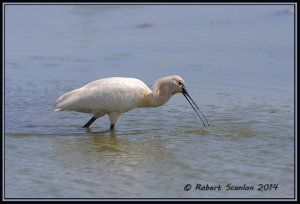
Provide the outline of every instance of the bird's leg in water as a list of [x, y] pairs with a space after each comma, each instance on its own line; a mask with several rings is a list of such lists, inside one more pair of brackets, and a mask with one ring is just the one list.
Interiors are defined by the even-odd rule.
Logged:
[[122, 113], [116, 112], [111, 112], [109, 113], [110, 123], [111, 121], [110, 125], [111, 123], [110, 130], [114, 130], [114, 127], [118, 119], [121, 114]]
[[110, 130], [114, 130], [114, 126], [116, 125], [112, 124], [110, 126]]
[[98, 118], [93, 117], [82, 127], [87, 128]]

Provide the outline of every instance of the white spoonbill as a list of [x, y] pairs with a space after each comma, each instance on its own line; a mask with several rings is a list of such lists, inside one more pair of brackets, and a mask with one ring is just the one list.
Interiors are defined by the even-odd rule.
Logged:
[[[166, 103], [171, 97], [173, 95], [177, 93], [182, 93], [188, 101], [202, 122], [205, 127], [210, 125], [209, 124], [206, 118], [200, 111], [198, 107], [190, 96], [185, 87], [183, 79], [179, 76], [175, 75], [161, 78], [156, 81], [151, 89], [143, 82], [141, 80], [133, 78], [117, 77], [104, 78], [89, 83], [82, 87], [66, 93], [57, 99], [54, 109], [54, 111], [60, 111], [64, 110], [88, 113], [92, 114], [92, 117], [83, 127], [87, 128], [98, 118], [108, 113], [110, 120], [110, 130], [114, 130], [115, 125], [120, 115], [134, 108], [154, 107], [158, 107]], [[200, 114], [204, 117], [206, 124], [203, 121]]]

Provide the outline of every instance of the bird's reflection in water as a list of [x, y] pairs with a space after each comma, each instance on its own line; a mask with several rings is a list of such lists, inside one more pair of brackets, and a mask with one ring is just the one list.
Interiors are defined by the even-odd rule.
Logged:
[[[65, 179], [76, 186], [80, 186], [83, 188], [102, 189], [104, 191], [117, 188], [126, 189], [130, 186], [134, 186], [138, 190], [146, 180], [156, 181], [154, 180], [159, 177], [170, 179], [170, 175], [175, 175], [179, 171], [188, 168], [184, 160], [179, 159], [174, 148], [168, 148], [168, 140], [163, 137], [157, 136], [154, 138], [147, 134], [147, 131], [139, 130], [127, 132], [128, 131], [104, 131], [96, 132], [93, 128], [93, 132], [89, 131], [79, 136], [65, 137], [62, 141], [61, 137], [56, 144], [56, 150], [60, 156], [57, 161], [64, 171], [66, 175]], [[167, 181], [158, 180], [159, 185], [164, 185]], [[175, 166], [178, 168], [171, 168]]]
[[102, 152], [111, 153], [115, 153], [120, 152], [118, 148], [119, 143], [118, 142], [119, 139], [118, 139], [116, 134], [115, 131], [107, 130], [103, 131], [93, 132], [91, 128], [87, 128], [86, 130], [86, 134], [90, 136], [88, 140], [89, 147], [91, 151]]
[[87, 129], [85, 133], [80, 136], [75, 136], [72, 138], [68, 137], [64, 139], [60, 139], [56, 144], [57, 151], [59, 151], [63, 160], [74, 165], [80, 163], [85, 163], [89, 166], [97, 162], [108, 162], [108, 160], [122, 162], [144, 162], [146, 158], [148, 161], [153, 160], [170, 160], [174, 155], [166, 146], [166, 140], [159, 137], [155, 138], [146, 135], [144, 131], [119, 132], [111, 131], [95, 131], [95, 129]]

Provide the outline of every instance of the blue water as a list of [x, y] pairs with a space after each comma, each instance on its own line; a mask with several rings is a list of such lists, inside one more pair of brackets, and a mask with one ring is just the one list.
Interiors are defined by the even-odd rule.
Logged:
[[[254, 198], [294, 198], [294, 5], [9, 5], [5, 5], [5, 78], [4, 82], [5, 104], [4, 154], [5, 168], [5, 198]], [[88, 114], [72, 112], [52, 112], [53, 106], [58, 97], [93, 80], [110, 76], [127, 76], [139, 78], [151, 86], [156, 79], [177, 73], [184, 79], [189, 92], [213, 126], [205, 129], [182, 95], [174, 95], [169, 102], [160, 108], [136, 109], [121, 116], [114, 133], [108, 132], [109, 121], [107, 116], [97, 120], [88, 132], [80, 127], [91, 118]], [[227, 191], [225, 186], [229, 184], [255, 186], [255, 191]], [[196, 184], [222, 185], [221, 191], [195, 191]], [[278, 184], [278, 188], [264, 191], [258, 191], [259, 184]], [[192, 184], [192, 190], [183, 191], [186, 184]]]

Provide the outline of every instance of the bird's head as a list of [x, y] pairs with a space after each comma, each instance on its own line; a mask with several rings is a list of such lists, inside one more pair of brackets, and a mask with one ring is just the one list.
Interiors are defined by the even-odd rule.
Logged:
[[173, 95], [177, 93], [183, 93], [184, 81], [180, 76], [175, 75], [173, 76], [169, 76], [161, 78], [155, 82], [153, 89], [160, 97], [165, 96], [169, 96]]
[[[162, 78], [157, 81], [156, 82], [154, 88], [157, 92], [160, 97], [173, 95], [178, 93], [182, 93], [194, 110], [198, 116], [201, 120], [204, 126], [209, 126], [209, 124], [206, 118], [202, 113], [199, 108], [191, 97], [187, 90], [185, 86], [184, 81], [180, 76], [176, 75], [172, 76], [169, 76]], [[206, 125], [204, 122], [201, 117], [201, 116], [205, 119], [206, 123]]]

